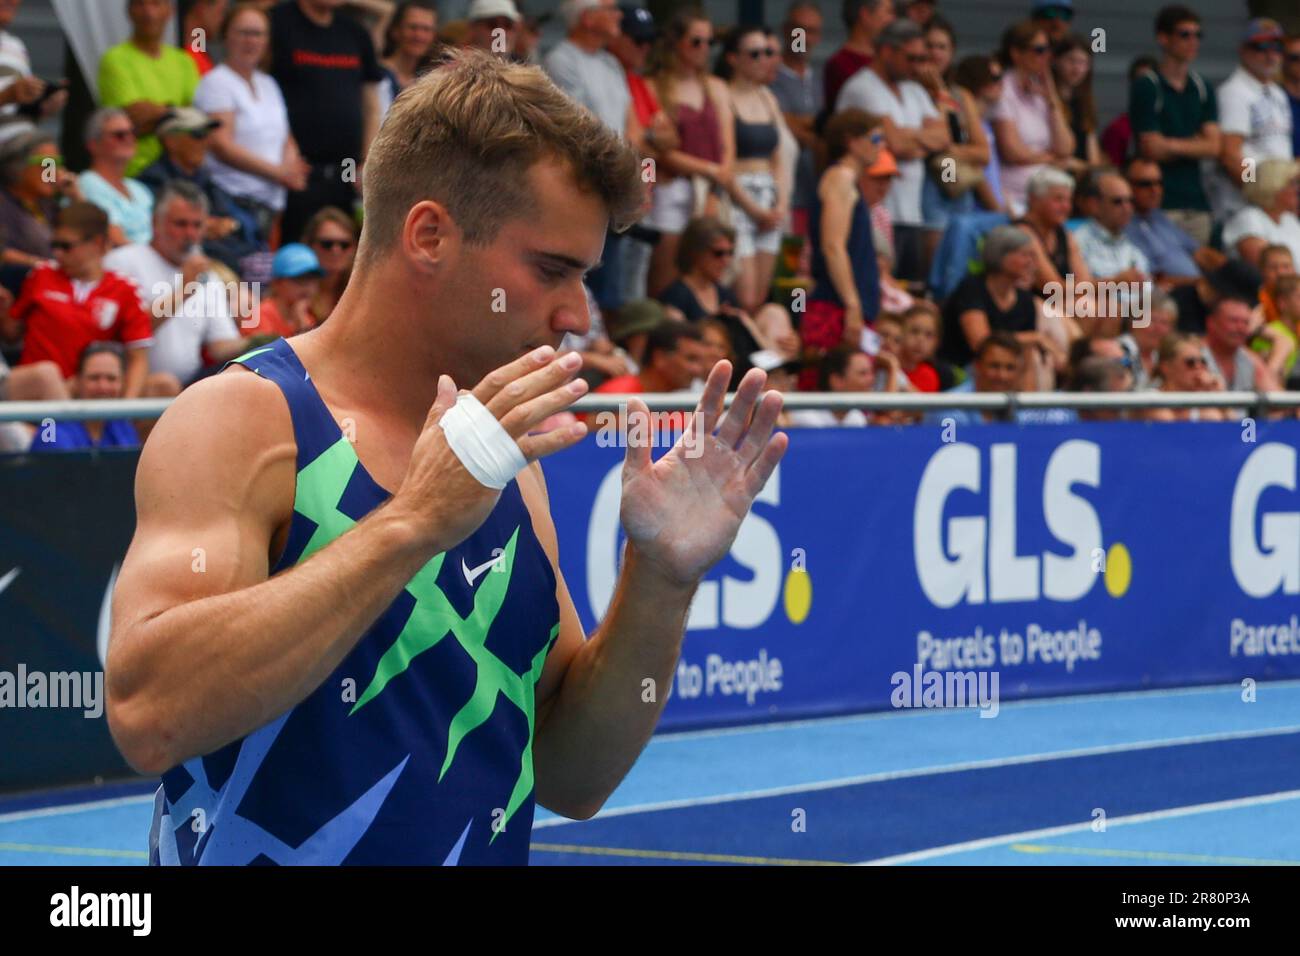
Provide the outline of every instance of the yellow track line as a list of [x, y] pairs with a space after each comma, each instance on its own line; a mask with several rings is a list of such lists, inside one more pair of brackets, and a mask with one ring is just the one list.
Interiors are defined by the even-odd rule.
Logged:
[[10, 843], [0, 842], [0, 851], [62, 854], [63, 855], [108, 857], [134, 859], [148, 859], [148, 853], [144, 851], [120, 850], [63, 846]]
[[1300, 866], [1300, 861], [1264, 859], [1244, 857], [1229, 857], [1156, 851], [1070, 847], [1040, 844], [1017, 843], [1010, 846], [1012, 850], [1024, 853], [1056, 853], [1115, 858], [1138, 859], [1156, 861], [1193, 863], [1213, 865]]
[[641, 850], [611, 847], [540, 843], [531, 843], [530, 848], [535, 851], [668, 860], [756, 865], [791, 866], [841, 866], [848, 865], [837, 861], [809, 860], [671, 851]]

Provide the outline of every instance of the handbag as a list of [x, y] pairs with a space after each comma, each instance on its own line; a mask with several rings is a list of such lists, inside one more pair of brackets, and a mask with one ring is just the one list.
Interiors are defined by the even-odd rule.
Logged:
[[711, 216], [717, 219], [725, 226], [730, 227], [734, 225], [734, 205], [729, 195], [722, 191], [715, 189], [712, 182], [704, 176], [692, 176], [691, 181], [693, 192], [692, 218]]

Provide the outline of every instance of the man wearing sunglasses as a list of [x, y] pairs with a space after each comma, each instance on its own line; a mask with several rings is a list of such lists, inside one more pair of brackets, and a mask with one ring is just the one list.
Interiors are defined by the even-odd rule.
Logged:
[[1163, 209], [1202, 246], [1209, 241], [1212, 222], [1209, 201], [1202, 181], [1200, 161], [1218, 157], [1220, 148], [1217, 102], [1213, 89], [1190, 67], [1198, 54], [1202, 32], [1199, 14], [1185, 6], [1166, 6], [1158, 12], [1154, 29], [1162, 54], [1156, 73], [1139, 75], [1130, 86], [1129, 113], [1140, 155], [1161, 164], [1165, 191]]
[[1284, 33], [1276, 20], [1252, 19], [1246, 26], [1239, 49], [1239, 66], [1216, 91], [1221, 139], [1218, 168], [1210, 182], [1210, 195], [1216, 219], [1225, 221], [1245, 205], [1241, 192], [1242, 179], [1254, 170], [1256, 163], [1269, 158], [1292, 159], [1292, 122], [1290, 106], [1285, 92], [1275, 80], [1282, 62]]

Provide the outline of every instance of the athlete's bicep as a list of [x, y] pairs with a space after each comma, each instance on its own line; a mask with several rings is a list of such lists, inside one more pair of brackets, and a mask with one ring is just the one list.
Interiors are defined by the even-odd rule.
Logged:
[[130, 645], [142, 624], [181, 604], [249, 586], [267, 578], [269, 543], [284, 509], [292, 504], [294, 447], [286, 406], [276, 400], [277, 386], [238, 371], [215, 376], [186, 389], [161, 419], [145, 444], [136, 473], [137, 527], [118, 577], [113, 599], [113, 631], [109, 656], [118, 655]]

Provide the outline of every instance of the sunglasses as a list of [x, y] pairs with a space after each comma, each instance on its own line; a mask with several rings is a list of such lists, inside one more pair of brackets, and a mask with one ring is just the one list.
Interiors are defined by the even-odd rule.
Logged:
[[1050, 51], [1050, 45], [1042, 44], [1026, 47], [1027, 51], [1035, 55], [1044, 55]]
[[731, 257], [734, 253], [734, 247], [726, 247], [724, 248], [715, 248], [710, 250], [710, 253], [716, 258], [721, 259]]
[[51, 249], [56, 252], [67, 252], [88, 240], [80, 240], [75, 242], [64, 240], [51, 240], [50, 245]]
[[491, 29], [514, 30], [517, 25], [515, 21], [508, 17], [497, 17], [479, 21]]
[[1141, 180], [1132, 180], [1131, 185], [1135, 188], [1157, 188], [1162, 187], [1163, 183], [1162, 179], [1145, 179]]
[[351, 249], [354, 243], [350, 240], [336, 240], [326, 239], [313, 241], [313, 245], [327, 251], [341, 251]]
[[777, 56], [779, 51], [774, 47], [760, 48], [743, 51], [748, 57], [754, 60], [758, 60], [764, 58], [769, 58]]
[[1176, 31], [1175, 34], [1179, 39], [1189, 39], [1194, 38], [1200, 40], [1203, 34], [1201, 29], [1197, 28], [1192, 29], [1181, 29]]
[[1271, 53], [1278, 54], [1282, 53], [1282, 47], [1280, 43], [1275, 41], [1263, 41], [1259, 42], [1254, 42], [1247, 44], [1248, 48], [1253, 51], [1259, 53]]

